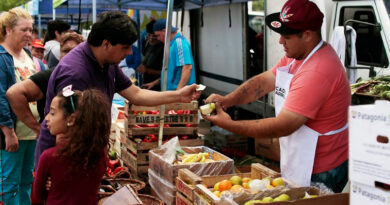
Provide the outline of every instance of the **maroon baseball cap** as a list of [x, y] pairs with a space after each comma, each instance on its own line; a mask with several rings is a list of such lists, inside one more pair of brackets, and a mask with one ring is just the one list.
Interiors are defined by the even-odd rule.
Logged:
[[278, 33], [283, 34], [294, 34], [299, 33], [306, 30], [319, 30], [322, 24], [324, 15], [319, 9], [316, 4], [308, 0], [288, 0], [282, 8], [281, 12], [271, 14], [266, 16], [265, 21], [268, 27]]

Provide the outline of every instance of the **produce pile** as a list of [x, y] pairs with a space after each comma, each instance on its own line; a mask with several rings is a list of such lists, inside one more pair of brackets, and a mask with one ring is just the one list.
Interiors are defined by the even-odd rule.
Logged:
[[357, 83], [351, 85], [351, 93], [354, 94], [367, 95], [375, 97], [379, 97], [390, 100], [390, 75], [386, 76], [382, 76], [370, 79], [371, 80], [360, 80], [359, 79]]
[[216, 161], [210, 158], [210, 154], [207, 152], [202, 152], [195, 154], [187, 154], [183, 152], [177, 152], [177, 158], [174, 162], [174, 164], [185, 164], [202, 163], [206, 163], [213, 162]]
[[253, 194], [260, 192], [258, 191], [262, 191], [276, 187], [283, 187], [286, 185], [282, 178], [278, 177], [279, 178], [272, 179], [268, 177], [261, 179], [253, 179], [246, 177], [242, 178], [238, 176], [233, 176], [228, 180], [223, 180], [215, 184], [212, 190], [215, 196], [221, 197], [221, 195], [227, 194], [236, 194], [242, 192], [249, 192]]
[[[209, 188], [207, 185], [203, 184], [202, 185], [207, 188], [216, 196], [220, 198], [227, 198], [234, 199], [237, 203], [241, 204], [250, 205], [258, 203], [264, 203], [286, 201], [301, 199], [312, 198], [319, 196], [315, 194], [308, 194], [309, 189], [299, 190], [293, 190], [289, 187], [287, 182], [283, 178], [279, 177], [276, 178], [266, 177], [262, 179], [252, 179], [248, 177], [242, 177], [235, 175], [229, 179], [225, 179], [215, 183], [213, 187]], [[200, 196], [207, 201], [211, 201], [205, 195], [201, 194]]]

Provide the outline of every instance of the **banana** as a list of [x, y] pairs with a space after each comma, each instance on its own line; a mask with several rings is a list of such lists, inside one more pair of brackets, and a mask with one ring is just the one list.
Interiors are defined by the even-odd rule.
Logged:
[[182, 160], [184, 161], [181, 162], [185, 163], [192, 162], [195, 158], [196, 156], [197, 158], [197, 154], [190, 154], [189, 156]]
[[201, 160], [202, 154], [203, 153], [198, 153], [196, 156], [191, 162], [199, 162]]
[[206, 159], [204, 155], [202, 155], [202, 157], [200, 161], [202, 163], [204, 163]]
[[205, 158], [209, 158], [209, 153], [207, 152], [203, 152], [205, 153], [202, 153]]

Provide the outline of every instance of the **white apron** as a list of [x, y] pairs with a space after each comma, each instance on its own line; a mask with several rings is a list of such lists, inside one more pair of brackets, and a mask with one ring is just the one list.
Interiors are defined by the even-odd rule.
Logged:
[[[297, 185], [304, 186], [310, 186], [311, 178], [312, 173], [317, 142], [319, 135], [332, 135], [340, 132], [346, 129], [348, 126], [347, 124], [340, 129], [321, 134], [310, 128], [305, 125], [303, 125], [291, 135], [279, 138], [281, 153], [281, 159], [280, 163], [282, 176]], [[276, 72], [275, 93], [275, 110], [276, 116], [279, 114], [288, 95], [290, 87], [290, 83], [294, 75], [288, 72], [295, 60], [288, 65], [278, 68]], [[303, 66], [306, 62], [322, 45], [324, 41], [321, 41], [311, 52], [305, 59], [296, 72]]]

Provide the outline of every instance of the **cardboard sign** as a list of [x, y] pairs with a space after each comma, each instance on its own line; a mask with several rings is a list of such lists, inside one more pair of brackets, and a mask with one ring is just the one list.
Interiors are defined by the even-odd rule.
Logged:
[[390, 145], [389, 141], [390, 133], [390, 101], [376, 101], [375, 104], [368, 105], [350, 106], [349, 111], [349, 149], [350, 153], [349, 160], [349, 174], [351, 182], [351, 205], [382, 204], [390, 204], [390, 192], [389, 188], [390, 180]]

